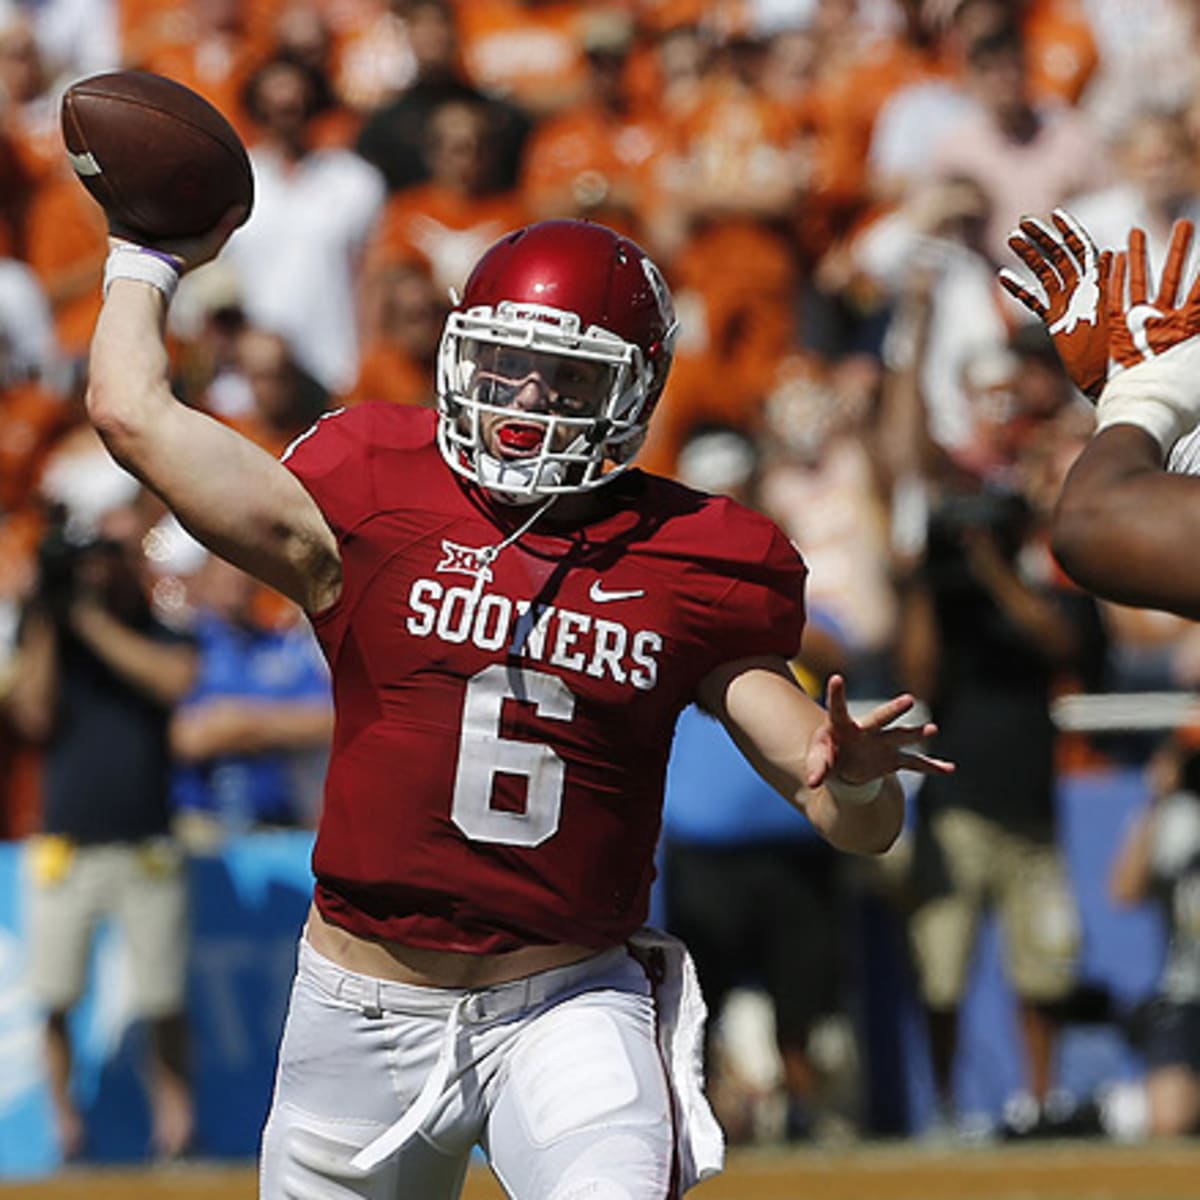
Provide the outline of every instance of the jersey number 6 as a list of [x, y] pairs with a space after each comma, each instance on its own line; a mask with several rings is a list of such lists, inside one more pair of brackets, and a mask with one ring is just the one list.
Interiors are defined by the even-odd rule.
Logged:
[[[559, 826], [565, 771], [564, 761], [547, 745], [500, 737], [501, 712], [505, 699], [531, 703], [538, 717], [566, 721], [573, 719], [576, 698], [558, 676], [495, 663], [472, 676], [466, 689], [451, 817], [457, 826], [472, 840], [533, 848], [554, 835]], [[522, 776], [528, 780], [525, 810], [521, 812], [499, 810], [492, 806], [494, 778], [497, 773]]]

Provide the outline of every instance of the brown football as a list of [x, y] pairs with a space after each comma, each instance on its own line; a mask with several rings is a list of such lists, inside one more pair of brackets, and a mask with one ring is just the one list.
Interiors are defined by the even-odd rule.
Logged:
[[143, 241], [160, 242], [196, 236], [211, 230], [232, 207], [244, 208], [243, 222], [250, 214], [254, 193], [252, 169], [240, 138], [221, 113], [197, 93], [171, 79], [151, 73], [125, 70], [103, 73], [75, 82], [63, 95], [60, 122], [69, 158], [82, 184], [105, 211], [114, 231]]

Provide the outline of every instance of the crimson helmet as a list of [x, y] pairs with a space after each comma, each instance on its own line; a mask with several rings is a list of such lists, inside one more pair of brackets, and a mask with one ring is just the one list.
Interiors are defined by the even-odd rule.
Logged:
[[[578, 220], [549, 220], [514, 231], [492, 246], [477, 263], [445, 325], [438, 356], [439, 449], [452, 469], [511, 502], [589, 490], [608, 481], [628, 465], [639, 448], [669, 370], [677, 327], [671, 295], [660, 271], [639, 246], [602, 225]], [[488, 449], [484, 436], [487, 425], [500, 426], [500, 455]]]

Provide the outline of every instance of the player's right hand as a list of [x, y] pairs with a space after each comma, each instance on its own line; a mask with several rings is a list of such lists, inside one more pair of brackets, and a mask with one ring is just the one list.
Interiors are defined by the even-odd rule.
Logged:
[[1045, 324], [1065, 369], [1078, 389], [1095, 400], [1108, 377], [1109, 350], [1107, 289], [1113, 255], [1108, 251], [1098, 252], [1087, 230], [1064, 209], [1055, 209], [1052, 215], [1053, 229], [1032, 217], [1023, 218], [1008, 239], [1009, 246], [1033, 273], [1042, 289], [1042, 296], [1031, 290], [1014, 271], [1003, 267], [998, 274], [1000, 284], [1016, 299]]
[[177, 262], [179, 271], [183, 274], [217, 257], [229, 238], [244, 220], [245, 212], [243, 207], [239, 206], [230, 209], [212, 230], [199, 236], [185, 239], [157, 241], [150, 243], [143, 243], [124, 232], [118, 227], [110, 227], [110, 245], [114, 242], [131, 242], [135, 244], [146, 244], [159, 253], [168, 255]]
[[1108, 315], [1110, 372], [1115, 373], [1158, 356], [1200, 334], [1200, 272], [1184, 299], [1179, 298], [1180, 286], [1191, 248], [1194, 231], [1192, 221], [1180, 220], [1175, 223], [1156, 296], [1150, 298], [1150, 278], [1145, 231], [1135, 226], [1130, 231], [1127, 251], [1117, 256], [1113, 266], [1108, 291]]

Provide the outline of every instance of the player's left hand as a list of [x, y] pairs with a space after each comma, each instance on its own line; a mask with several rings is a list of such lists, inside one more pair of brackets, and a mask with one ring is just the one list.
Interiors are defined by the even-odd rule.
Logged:
[[1008, 239], [1008, 245], [1033, 273], [1042, 289], [1041, 297], [1027, 287], [1016, 273], [1005, 267], [998, 272], [999, 282], [1008, 292], [1046, 325], [1064, 367], [1079, 390], [1095, 400], [1105, 383], [1109, 360], [1107, 291], [1112, 259], [1111, 251], [1098, 252], [1087, 230], [1068, 212], [1057, 208], [1052, 215], [1053, 228], [1031, 217], [1023, 218]]
[[927, 774], [949, 774], [955, 769], [953, 763], [926, 755], [908, 748], [928, 739], [938, 732], [933, 722], [893, 726], [892, 722], [913, 709], [916, 700], [909, 694], [899, 695], [876, 707], [859, 722], [852, 717], [847, 706], [844, 677], [836, 674], [829, 678], [826, 693], [826, 719], [813, 734], [808, 750], [806, 783], [811, 788], [819, 787], [832, 775], [849, 784], [864, 784], [902, 769]]
[[1146, 233], [1136, 225], [1130, 231], [1127, 252], [1118, 256], [1114, 265], [1108, 295], [1108, 317], [1110, 370], [1118, 371], [1151, 359], [1200, 334], [1200, 273], [1184, 298], [1179, 297], [1180, 287], [1189, 258], [1194, 232], [1192, 221], [1180, 220], [1175, 223], [1156, 294], [1152, 299]]

